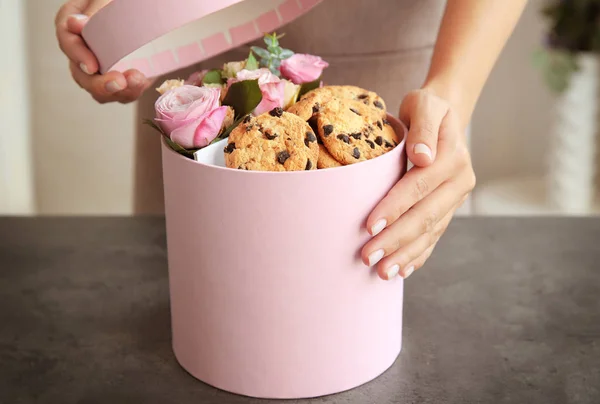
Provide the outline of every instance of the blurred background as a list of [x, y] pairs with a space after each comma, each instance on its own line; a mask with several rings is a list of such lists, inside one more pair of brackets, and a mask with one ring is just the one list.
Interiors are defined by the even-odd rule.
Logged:
[[[65, 58], [58, 48], [54, 33], [54, 17], [63, 0], [0, 0], [0, 164], [0, 215], [130, 215], [133, 210], [133, 170], [134, 106], [98, 105], [71, 80]], [[558, 68], [560, 73], [569, 72], [573, 60], [536, 53], [547, 41], [548, 20], [542, 14], [544, 0], [531, 0], [515, 32], [501, 56], [482, 95], [471, 125], [471, 148], [478, 184], [471, 199], [460, 212], [465, 215], [584, 215], [596, 213], [596, 144], [597, 60], [585, 52], [568, 85], [563, 85], [564, 75], [548, 73], [548, 65]]]

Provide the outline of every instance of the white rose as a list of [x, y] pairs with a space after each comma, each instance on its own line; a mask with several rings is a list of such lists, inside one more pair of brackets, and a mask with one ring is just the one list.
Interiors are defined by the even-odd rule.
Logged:
[[297, 85], [287, 80], [282, 80], [285, 82], [284, 95], [284, 109], [288, 108], [295, 104], [298, 98], [301, 87], [300, 85]]
[[226, 79], [228, 79], [235, 78], [238, 72], [242, 71], [245, 67], [246, 65], [246, 61], [240, 61], [238, 62], [231, 62], [224, 64], [223, 69], [223, 74]]
[[184, 85], [184, 80], [166, 80], [159, 88], [155, 89], [162, 95], [171, 90], [182, 86]]

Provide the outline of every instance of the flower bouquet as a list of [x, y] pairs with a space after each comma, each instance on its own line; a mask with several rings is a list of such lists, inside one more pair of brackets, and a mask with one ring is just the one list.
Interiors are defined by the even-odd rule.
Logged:
[[173, 150], [191, 159], [197, 150], [227, 138], [233, 129], [251, 114], [257, 116], [278, 107], [286, 109], [292, 105], [304, 94], [322, 85], [321, 76], [328, 63], [316, 56], [304, 54], [297, 54], [280, 46], [279, 39], [284, 35], [266, 34], [264, 40], [267, 49], [253, 46], [246, 60], [226, 63], [221, 69], [207, 70], [193, 73], [187, 80], [173, 79], [165, 81], [157, 90], [161, 95], [155, 104], [156, 116], [153, 121], [148, 120], [144, 123], [151, 125], [164, 136], [167, 143]]
[[318, 56], [296, 53], [279, 45], [280, 37], [276, 33], [264, 35], [265, 48], [252, 47], [246, 60], [226, 63], [221, 69], [196, 72], [186, 80], [167, 80], [157, 89], [161, 95], [156, 104], [156, 116], [154, 121], [146, 121], [164, 135], [167, 144], [175, 151], [190, 158], [205, 162], [206, 153], [199, 151], [212, 144], [230, 139], [223, 149], [224, 164], [229, 168], [257, 171], [294, 171], [333, 168], [360, 162], [381, 156], [396, 147], [401, 141], [387, 114], [385, 103], [376, 93], [354, 86], [324, 86], [321, 80], [322, 74], [328, 63]]

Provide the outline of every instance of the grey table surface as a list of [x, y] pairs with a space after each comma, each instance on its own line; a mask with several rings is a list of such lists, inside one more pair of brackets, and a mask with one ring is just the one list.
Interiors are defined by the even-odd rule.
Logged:
[[[600, 403], [600, 219], [500, 219], [476, 218], [455, 220], [426, 267], [414, 274], [406, 284], [404, 349], [394, 366], [375, 381], [346, 393], [305, 401], [313, 403], [542, 403], [547, 404]], [[161, 218], [0, 218], [0, 403], [76, 403], [177, 404], [194, 403], [259, 403], [263, 400], [240, 397], [211, 388], [188, 375], [176, 362], [170, 347], [170, 322], [164, 223]]]

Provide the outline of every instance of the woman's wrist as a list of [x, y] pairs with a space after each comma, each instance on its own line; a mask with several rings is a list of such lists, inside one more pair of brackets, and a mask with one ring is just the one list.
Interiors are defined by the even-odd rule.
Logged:
[[473, 108], [468, 101], [463, 86], [459, 85], [457, 80], [448, 79], [440, 77], [429, 77], [424, 83], [421, 88], [426, 91], [430, 92], [434, 95], [448, 102], [451, 108], [456, 112], [460, 119], [461, 126], [464, 130], [470, 120]]

